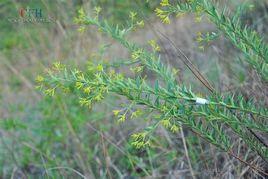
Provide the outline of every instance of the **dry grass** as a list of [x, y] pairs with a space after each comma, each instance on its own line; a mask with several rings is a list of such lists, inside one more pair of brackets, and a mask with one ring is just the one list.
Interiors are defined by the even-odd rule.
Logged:
[[[91, 169], [101, 177], [112, 178], [116, 175], [128, 178], [133, 170], [147, 178], [189, 178], [194, 174], [202, 178], [248, 178], [259, 177], [249, 167], [240, 163], [226, 154], [220, 152], [214, 147], [195, 137], [187, 128], [180, 134], [172, 135], [162, 128], [158, 132], [160, 137], [159, 144], [153, 151], [134, 151], [128, 146], [127, 142], [130, 134], [142, 128], [147, 122], [133, 121], [119, 126], [113, 119], [110, 109], [123, 104], [124, 100], [110, 106], [111, 99], [104, 104], [97, 106], [93, 112], [100, 113], [106, 111], [104, 116], [97, 120], [94, 119], [94, 115], [88, 118], [83, 128], [84, 132], [73, 130], [70, 123], [68, 129], [69, 133], [66, 148], [71, 154], [66, 162], [72, 172], [68, 173], [62, 165], [46, 168], [46, 172], [57, 170], [62, 176], [69, 177], [82, 176], [93, 178]], [[0, 120], [15, 118], [27, 121], [35, 106], [42, 100], [41, 94], [36, 92], [34, 78], [54, 61], [58, 60], [64, 63], [82, 66], [88, 60], [92, 59], [92, 54], [96, 53], [101, 45], [108, 42], [112, 45], [105, 54], [104, 58], [111, 59], [118, 57], [123, 59], [128, 57], [127, 51], [123, 51], [121, 46], [110, 40], [94, 33], [94, 29], [81, 34], [76, 31], [77, 27], [72, 22], [73, 17], [63, 9], [73, 9], [73, 4], [67, 2], [67, 6], [62, 7], [60, 3], [56, 3], [58, 11], [58, 16], [64, 17], [48, 27], [42, 24], [37, 24], [30, 27], [26, 24], [17, 24], [13, 26], [18, 27], [22, 34], [26, 37], [29, 47], [25, 49], [16, 44], [7, 51], [0, 51], [0, 72], [1, 80], [0, 87], [1, 97]], [[164, 25], [153, 19], [146, 27], [133, 33], [130, 38], [142, 45], [150, 39], [157, 38], [163, 50], [161, 54], [166, 62], [175, 66], [180, 70], [178, 77], [179, 81], [192, 85], [197, 92], [208, 93], [193, 76], [183, 63], [177, 58], [174, 50], [168, 41], [156, 33], [155, 29], [157, 29], [172, 39], [198, 68], [211, 81], [218, 91], [225, 92], [232, 90], [242, 91], [247, 95], [256, 97], [256, 100], [262, 100], [267, 106], [267, 85], [262, 84], [255, 72], [245, 71], [245, 81], [234, 80], [233, 75], [241, 75], [236, 69], [237, 60], [232, 57], [237, 53], [225, 39], [220, 39], [212, 43], [205, 53], [199, 50], [195, 39], [198, 31], [213, 31], [214, 27], [207, 22], [195, 23], [192, 16], [186, 16], [179, 19], [172, 19], [172, 25]], [[2, 171], [0, 173], [15, 178], [26, 177], [27, 172], [36, 176], [43, 172], [44, 163], [33, 163], [29, 162], [26, 169], [16, 164], [15, 159], [9, 162], [5, 161], [6, 168], [13, 168], [13, 173]], [[21, 134], [0, 129], [0, 137], [5, 139], [6, 145], [0, 144], [0, 151], [7, 150], [19, 160], [19, 147], [15, 144], [16, 140], [7, 141], [15, 138]], [[251, 161], [253, 165], [262, 168], [267, 166], [258, 158], [251, 154], [241, 141], [237, 138], [237, 151], [240, 156]], [[31, 152], [35, 152], [37, 146], [30, 141], [25, 144], [32, 148]], [[130, 166], [123, 168], [122, 158], [127, 161]], [[38, 32], [33, 36], [29, 28], [36, 28]], [[88, 163], [85, 156], [90, 154], [93, 162]], [[67, 112], [68, 120], [75, 120]], [[94, 136], [94, 143], [90, 143], [90, 136]], [[64, 112], [68, 111], [68, 106], [64, 106]], [[84, 9], [89, 9], [87, 2]], [[47, 13], [54, 15], [47, 8]], [[130, 161], [136, 161], [135, 165], [130, 163]], [[193, 168], [191, 171], [189, 163], [191, 163]], [[37, 120], [43, 120], [38, 115]], [[89, 166], [93, 163], [97, 166]], [[186, 156], [187, 152], [191, 155]], [[46, 7], [50, 5], [45, 3]], [[89, 141], [80, 141], [84, 139]]]

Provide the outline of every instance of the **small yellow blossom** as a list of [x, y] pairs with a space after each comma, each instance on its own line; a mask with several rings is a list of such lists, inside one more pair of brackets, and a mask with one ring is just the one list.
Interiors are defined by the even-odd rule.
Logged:
[[55, 92], [55, 88], [51, 88], [53, 89], [49, 89], [45, 90], [45, 94], [49, 96], [54, 96]]
[[169, 109], [165, 106], [164, 106], [161, 108], [161, 112], [165, 112]]
[[132, 145], [138, 149], [148, 146], [152, 145], [150, 143], [150, 141], [135, 141], [130, 144]]
[[130, 136], [135, 140], [141, 140], [142, 138], [142, 140], [146, 137], [146, 133], [145, 132], [141, 132], [139, 133], [135, 133]]
[[64, 69], [65, 66], [62, 64], [60, 63], [62, 62], [54, 62], [53, 65], [53, 69], [59, 71], [63, 69]]
[[173, 133], [175, 133], [179, 131], [179, 127], [177, 125], [173, 124], [170, 129]]
[[160, 51], [161, 49], [159, 45], [157, 44], [155, 40], [151, 40], [147, 42], [150, 44], [154, 51]]
[[83, 87], [83, 83], [78, 81], [77, 81], [75, 85], [75, 86], [77, 89], [81, 89]]
[[163, 9], [156, 8], [155, 11], [157, 16], [161, 18], [159, 19], [161, 19], [163, 23], [169, 24], [170, 22], [169, 16], [169, 12], [167, 11], [161, 10]]
[[177, 75], [179, 71], [179, 69], [172, 68], [172, 73], [175, 75]]
[[85, 78], [83, 73], [81, 72], [77, 75], [77, 79], [80, 81], [85, 81]]
[[120, 112], [120, 110], [113, 110], [113, 112], [114, 116], [118, 116]]
[[170, 4], [169, 5], [169, 0], [162, 0], [160, 4], [162, 6], [169, 6]]
[[165, 13], [164, 12], [162, 9], [156, 8], [155, 11], [156, 15], [160, 17], [161, 16]]
[[40, 90], [41, 90], [43, 86], [41, 85], [37, 85], [36, 84], [35, 89]]
[[130, 118], [132, 119], [141, 115], [142, 115], [142, 111], [138, 109], [139, 110], [137, 110], [132, 113]]
[[118, 122], [123, 123], [121, 122], [125, 122], [126, 118], [126, 114], [124, 114], [120, 116], [118, 120]]
[[170, 20], [168, 16], [166, 16], [163, 20], [162, 18], [163, 23], [170, 24]]
[[75, 23], [79, 24], [83, 23], [84, 20], [86, 16], [84, 11], [81, 7], [78, 11], [78, 18], [77, 16], [74, 20]]
[[139, 27], [144, 27], [144, 21], [142, 20], [140, 21], [138, 21], [137, 24]]
[[133, 53], [131, 55], [132, 59], [136, 60], [141, 57], [140, 56], [142, 53], [142, 49], [140, 49], [133, 51]]
[[131, 137], [134, 141], [130, 144], [132, 145], [137, 148], [138, 148], [138, 149], [143, 147], [150, 146], [150, 141], [145, 139], [147, 134], [146, 132], [139, 132], [141, 133], [136, 133], [131, 135]]
[[200, 32], [197, 33], [197, 38], [196, 39], [198, 43], [199, 41], [199, 43], [203, 41], [204, 40], [202, 36], [202, 33]]
[[88, 100], [90, 99], [84, 98], [80, 98], [79, 103], [81, 106], [90, 106], [91, 104], [92, 103]]
[[85, 32], [85, 28], [86, 30], [85, 26], [81, 26], [78, 28], [78, 32], [82, 33]]
[[136, 66], [138, 67], [131, 68], [131, 71], [134, 73], [139, 73], [143, 71], [144, 67], [145, 66]]
[[98, 7], [94, 7], [94, 9], [96, 16], [98, 16], [102, 9], [101, 7], [97, 6]]
[[136, 17], [137, 13], [132, 11], [131, 11], [129, 16], [132, 21], [134, 21]]
[[101, 101], [104, 97], [101, 95], [103, 94], [99, 94], [95, 96], [94, 100], [99, 101]]
[[196, 8], [196, 12], [197, 14], [201, 14], [203, 11], [204, 10], [203, 7], [198, 5]]
[[85, 13], [83, 8], [80, 8], [78, 11], [79, 18], [80, 17], [85, 17]]
[[98, 72], [99, 70], [100, 72], [103, 71], [103, 67], [102, 64], [98, 64], [96, 68]]
[[39, 74], [36, 78], [36, 82], [38, 83], [42, 83], [44, 81], [44, 77], [40, 75]]
[[86, 89], [85, 87], [83, 91], [85, 92], [83, 93], [90, 94], [91, 90], [91, 88], [90, 87], [86, 87]]
[[169, 128], [171, 125], [170, 120], [169, 119], [165, 119], [161, 121], [161, 123], [165, 128]]

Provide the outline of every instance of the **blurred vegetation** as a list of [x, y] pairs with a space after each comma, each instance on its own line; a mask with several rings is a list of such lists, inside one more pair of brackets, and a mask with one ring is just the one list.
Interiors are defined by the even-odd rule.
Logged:
[[[118, 154], [118, 145], [116, 141], [112, 141], [109, 136], [116, 132], [113, 126], [117, 126], [116, 121], [103, 115], [112, 111], [111, 107], [114, 102], [108, 99], [105, 104], [101, 105], [90, 111], [89, 109], [80, 107], [79, 103], [75, 99], [75, 95], [70, 95], [69, 98], [60, 95], [53, 99], [46, 98], [29, 105], [29, 101], [9, 101], [9, 103], [1, 102], [4, 112], [2, 113], [8, 113], [7, 117], [1, 116], [0, 127], [1, 144], [0, 151], [0, 176], [5, 178], [12, 177], [19, 178], [23, 177], [38, 178], [42, 177], [57, 178], [61, 178], [62, 176], [74, 178], [78, 176], [75, 171], [94, 169], [94, 175], [98, 176], [99, 170], [103, 171], [106, 176], [107, 170], [104, 163], [103, 152], [108, 152], [107, 154], [114, 160], [115, 170], [118, 176], [122, 176], [128, 173], [134, 176], [143, 175], [150, 172], [145, 168], [146, 164], [144, 162], [149, 159], [145, 155], [146, 151], [141, 151], [140, 158], [137, 152], [127, 143], [123, 144], [123, 147]], [[81, 6], [91, 7], [100, 6], [107, 10], [105, 14], [113, 23], [125, 23], [125, 17], [129, 17], [129, 12], [138, 8], [133, 8], [134, 2], [130, 0], [126, 1], [118, 0], [91, 1], [90, 4], [79, 1], [12, 1], [6, 0], [0, 2], [0, 17], [4, 19], [0, 21], [0, 30], [1, 41], [0, 45], [1, 57], [5, 57], [2, 65], [10, 64], [16, 68], [17, 57], [14, 53], [32, 50], [41, 51], [40, 46], [33, 47], [38, 44], [43, 44], [49, 49], [51, 49], [49, 40], [45, 41], [41, 36], [51, 30], [54, 34], [55, 23], [38, 24], [26, 23], [10, 23], [7, 18], [19, 18], [18, 9], [27, 7], [36, 8], [41, 8], [44, 17], [47, 18], [50, 16], [60, 21], [61, 25], [72, 26], [74, 17]], [[10, 77], [8, 83], [12, 93], [19, 92], [23, 87], [23, 82], [16, 74], [12, 74], [12, 71], [8, 71]], [[153, 6], [146, 2], [142, 10], [146, 14], [152, 12]], [[31, 81], [35, 78], [28, 69], [22, 69], [24, 74], [28, 74]], [[77, 28], [72, 28], [69, 34], [76, 33]], [[66, 166], [61, 169], [52, 169], [58, 166]], [[37, 64], [35, 71], [41, 68]], [[1, 84], [1, 90], [3, 90], [3, 84]], [[140, 170], [137, 175], [136, 170]], [[104, 136], [109, 139], [104, 139]]]
[[[84, 69], [89, 58], [94, 61], [103, 60], [105, 55], [95, 51], [95, 55], [101, 55], [101, 59], [95, 59], [86, 53], [90, 46], [85, 46], [79, 53], [84, 54], [76, 57], [69, 51], [75, 51], [74, 44], [87, 38], [96, 38], [90, 31], [81, 37], [73, 20], [81, 6], [91, 12], [93, 7], [100, 6], [103, 10], [102, 15], [112, 24], [125, 24], [130, 12], [135, 11], [142, 13], [144, 17], [150, 17], [160, 1], [118, 0], [93, 0], [88, 3], [83, 1], [51, 0], [32, 1], [2, 0], [0, 4], [0, 56], [0, 69], [3, 79], [0, 84], [0, 178], [76, 178], [81, 175], [90, 178], [116, 178], [165, 177], [170, 175], [179, 176], [190, 176], [188, 167], [185, 161], [185, 153], [181, 139], [177, 134], [170, 133], [163, 129], [159, 131], [160, 135], [152, 138], [158, 146], [138, 150], [131, 146], [129, 139], [132, 132], [142, 130], [150, 121], [150, 115], [144, 115], [136, 121], [131, 121], [127, 124], [119, 125], [113, 116], [112, 110], [122, 107], [125, 102], [117, 103], [118, 97], [110, 96], [92, 109], [81, 107], [77, 99], [77, 94], [70, 93], [70, 95], [59, 94], [53, 98], [40, 96], [42, 95], [36, 92], [34, 78], [46, 67], [59, 56], [60, 60], [66, 60], [70, 64], [77, 64]], [[216, 163], [228, 162], [228, 157], [205, 143], [186, 128], [185, 133], [190, 159], [195, 170], [200, 174], [201, 178], [206, 178], [225, 167]], [[18, 10], [22, 7], [36, 7], [42, 9], [45, 17], [52, 17], [60, 22], [56, 23], [36, 24], [28, 23], [10, 23], [6, 18], [18, 18]], [[260, 17], [258, 22], [255, 21], [255, 13], [247, 13], [242, 17], [245, 17], [245, 24], [251, 24], [259, 32], [265, 34], [267, 30], [267, 12], [265, 4], [258, 5], [262, 10], [256, 10]], [[236, 173], [240, 173], [246, 166], [235, 163]], [[219, 75], [214, 75], [220, 72], [215, 69], [210, 75], [215, 81], [219, 80]], [[57, 46], [53, 43], [60, 43], [61, 54], [56, 56]], [[246, 81], [245, 72], [241, 70], [241, 81]], [[58, 41], [57, 36], [62, 36]], [[265, 16], [261, 14], [263, 9]]]

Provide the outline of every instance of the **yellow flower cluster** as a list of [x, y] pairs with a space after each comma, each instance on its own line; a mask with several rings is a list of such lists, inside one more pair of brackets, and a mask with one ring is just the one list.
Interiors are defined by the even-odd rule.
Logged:
[[55, 92], [55, 88], [50, 88], [52, 89], [48, 89], [44, 91], [45, 94], [49, 96], [54, 96]]
[[140, 132], [142, 133], [135, 133], [130, 136], [135, 140], [137, 140], [144, 139], [146, 137], [146, 133], [144, 132]]
[[64, 69], [65, 67], [66, 66], [60, 63], [62, 62], [57, 62], [53, 63], [52, 69], [58, 71], [60, 71]]
[[156, 15], [161, 19], [163, 23], [170, 24], [169, 13], [168, 11], [165, 11], [161, 9], [157, 8], [155, 10]]
[[[169, 11], [165, 11], [159, 8], [157, 8], [156, 7], [155, 12], [158, 17], [160, 17], [160, 18], [163, 23], [170, 24]], [[161, 6], [163, 7], [170, 6], [169, 1], [170, 0], [162, 0], [160, 3]]]
[[203, 40], [202, 33], [201, 32], [197, 32], [197, 36], [196, 41], [199, 43], [203, 41], [204, 39]]
[[161, 49], [159, 45], [157, 44], [155, 40], [151, 40], [147, 42], [151, 45], [151, 46], [155, 52], [159, 52]]
[[86, 15], [83, 9], [81, 7], [78, 11], [78, 18], [77, 16], [74, 20], [74, 22], [78, 24], [82, 24], [83, 23], [86, 16]]
[[86, 106], [91, 107], [91, 103], [89, 99], [87, 98], [80, 98], [79, 103], [81, 106]]
[[173, 124], [170, 129], [171, 131], [171, 132], [175, 133], [179, 131], [179, 127], [177, 125]]
[[143, 112], [139, 109], [137, 110], [132, 113], [130, 118], [132, 119], [137, 117], [141, 115], [142, 115]]
[[130, 144], [132, 145], [138, 149], [148, 146], [150, 146], [150, 141], [148, 140], [146, 140], [146, 134], [147, 136], [146, 132], [142, 132], [140, 133], [136, 133], [131, 135], [131, 136], [133, 139], [134, 141]]
[[96, 16], [97, 17], [98, 17], [100, 12], [101, 12], [102, 8], [98, 6], [96, 7], [94, 7], [94, 12]]
[[166, 128], [168, 128], [172, 125], [171, 124], [169, 119], [163, 119], [163, 121], [162, 119], [160, 123]]
[[161, 110], [159, 111], [163, 112], [167, 112], [168, 111], [168, 107], [167, 106], [163, 106]]
[[179, 69], [172, 68], [172, 72], [174, 76], [178, 75], [179, 71]]
[[96, 71], [102, 72], [103, 70], [103, 65], [102, 64], [98, 64], [96, 68], [98, 70]]
[[42, 83], [44, 81], [44, 77], [40, 75], [38, 75], [35, 80], [36, 80], [37, 83]]
[[83, 87], [83, 83], [79, 81], [78, 80], [75, 84], [75, 86], [77, 89], [81, 89]]
[[201, 22], [202, 18], [202, 16], [203, 8], [201, 6], [197, 6], [196, 9], [196, 13], [195, 22]]
[[138, 50], [133, 51], [131, 55], [132, 59], [136, 60], [140, 58], [140, 57], [143, 52], [143, 50], [142, 49], [138, 49]]
[[88, 93], [89, 95], [91, 91], [91, 87], [85, 87], [83, 90], [84, 93], [88, 95]]
[[169, 5], [169, 0], [162, 0], [160, 4], [162, 6], [169, 6], [170, 4]]
[[139, 21], [136, 23], [139, 27], [144, 27], [144, 25], [145, 25], [143, 20]]
[[121, 110], [113, 110], [113, 112], [114, 116], [118, 116]]
[[[115, 117], [118, 117], [118, 122], [120, 123], [125, 122], [127, 113], [129, 110], [130, 109], [126, 110], [123, 114], [120, 112], [123, 112], [123, 110], [117, 110], [119, 109], [115, 110], [112, 111]], [[134, 111], [131, 115], [130, 118], [132, 119], [141, 115], [142, 113], [142, 111], [138, 109], [139, 110]]]
[[[201, 32], [197, 32], [197, 36], [196, 41], [199, 43], [203, 42], [205, 39], [204, 40], [203, 36]], [[202, 44], [198, 46], [199, 49], [203, 51], [204, 50], [204, 46]]]
[[170, 130], [170, 131], [174, 133], [179, 131], [179, 127], [175, 124], [171, 124], [170, 119], [165, 119], [161, 120], [160, 124], [161, 122], [161, 126], [162, 124], [164, 128], [165, 126], [165, 128]]
[[[137, 12], [135, 12], [131, 11], [129, 15], [129, 17], [131, 21], [131, 22], [133, 25], [133, 31], [135, 28], [135, 26], [144, 27], [144, 25], [145, 25], [143, 20], [138, 21], [136, 20], [137, 18]], [[134, 22], [135, 21], [137, 22]]]
[[136, 19], [137, 13], [132, 11], [131, 11], [129, 16], [132, 22]]
[[137, 66], [129, 69], [134, 73], [139, 73], [143, 71], [144, 67], [145, 66]]
[[118, 122], [121, 123], [125, 122], [126, 118], [126, 114], [123, 114], [119, 116]]
[[135, 141], [130, 144], [132, 145], [138, 149], [143, 148], [147, 146], [148, 146], [152, 145], [150, 143], [150, 141]]
[[77, 79], [80, 81], [85, 81], [85, 78], [83, 73], [82, 72], [78, 72], [77, 75]]
[[85, 26], [81, 26], [78, 28], [78, 32], [82, 33], [85, 32], [86, 28]]
[[97, 102], [102, 100], [103, 99], [105, 98], [103, 97], [102, 93], [98, 93], [100, 94], [97, 94], [93, 100], [97, 101]]
[[90, 96], [91, 97], [86, 97], [80, 98], [79, 102], [81, 106], [88, 106], [90, 108], [92, 103], [95, 101], [96, 102], [100, 101], [105, 97], [103, 96], [106, 92], [107, 94], [107, 87], [103, 87], [95, 88], [90, 86], [84, 87], [84, 84], [79, 82], [76, 83], [76, 88], [80, 89], [82, 91], [88, 96]]
[[118, 117], [118, 120], [116, 120], [120, 123], [121, 123], [125, 122], [126, 118], [126, 113], [128, 112], [123, 113], [125, 114], [121, 114], [119, 113], [123, 110], [114, 110], [112, 111], [115, 117]]

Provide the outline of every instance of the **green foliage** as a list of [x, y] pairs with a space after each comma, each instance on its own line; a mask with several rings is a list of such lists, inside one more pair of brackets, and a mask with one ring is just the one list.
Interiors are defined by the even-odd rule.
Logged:
[[[197, 84], [187, 85], [177, 82], [178, 71], [176, 67], [165, 64], [162, 55], [162, 46], [158, 45], [156, 40], [149, 40], [145, 47], [129, 40], [131, 33], [139, 28], [148, 27], [147, 20], [141, 18], [146, 16], [155, 8], [158, 1], [104, 0], [93, 1], [86, 5], [81, 1], [61, 1], [64, 13], [58, 12], [58, 6], [51, 1], [53, 6], [45, 2], [29, 2], [29, 6], [36, 5], [42, 6], [48, 14], [56, 13], [63, 26], [67, 36], [72, 36], [69, 26], [65, 26], [69, 16], [73, 17], [77, 7], [91, 5], [96, 7], [86, 13], [82, 8], [78, 12], [78, 17], [74, 19], [80, 26], [79, 30], [85, 36], [89, 34], [85, 32], [88, 26], [91, 32], [95, 30], [121, 44], [129, 54], [129, 58], [124, 59], [118, 54], [119, 58], [112, 61], [102, 59], [110, 45], [103, 45], [99, 51], [101, 58], [94, 59], [96, 55], [86, 63], [79, 64], [83, 67], [66, 66], [56, 61], [44, 74], [36, 77], [37, 86], [46, 96], [40, 101], [35, 102], [33, 107], [27, 104], [5, 104], [3, 108], [9, 108], [8, 117], [0, 121], [0, 176], [6, 178], [10, 177], [19, 178], [23, 177], [36, 178], [44, 177], [51, 178], [74, 178], [78, 176], [90, 178], [99, 178], [152, 177], [166, 174], [174, 169], [182, 169], [190, 166], [179, 166], [187, 156], [183, 148], [188, 148], [189, 158], [195, 170], [203, 171], [204, 167], [210, 172], [216, 163], [222, 160], [219, 156], [228, 154], [240, 160], [262, 174], [266, 173], [246, 162], [247, 159], [257, 156], [258, 161], [268, 161], [268, 150], [266, 144], [258, 137], [258, 133], [268, 133], [268, 108], [260, 102], [246, 98], [240, 93], [230, 92], [222, 94], [215, 91], [211, 94], [203, 94]], [[259, 35], [249, 27], [245, 27], [240, 19], [243, 9], [239, 8], [234, 14], [227, 9], [221, 11], [213, 0], [191, 0], [175, 1], [161, 0], [161, 7], [155, 10], [156, 15], [165, 23], [171, 23], [173, 18], [172, 13], [179, 17], [187, 13], [195, 13], [197, 23], [206, 15], [217, 28], [215, 32], [202, 33], [198, 32], [196, 40], [201, 44], [200, 49], [204, 49], [205, 44], [221, 36], [227, 37], [244, 55], [243, 59], [249, 64], [248, 68], [254, 68], [267, 81], [267, 46]], [[3, 29], [4, 37], [0, 44], [0, 48], [12, 57], [18, 49], [25, 49], [39, 43], [50, 45], [49, 38], [40, 38], [40, 31], [48, 26], [25, 26], [25, 31], [19, 31], [2, 21], [0, 25]], [[13, 75], [9, 84], [16, 93], [20, 93], [24, 83], [17, 75]], [[247, 78], [244, 73], [248, 70], [238, 68], [241, 73], [238, 79], [244, 82]], [[179, 132], [185, 132], [186, 147], [178, 136]], [[233, 167], [239, 172], [244, 168], [235, 162]], [[12, 13], [16, 14], [13, 4], [9, 3], [5, 7], [12, 8]], [[236, 155], [238, 142], [243, 150]], [[214, 69], [210, 69], [212, 78], [216, 80]], [[197, 176], [208, 178], [207, 173], [197, 174]], [[214, 157], [209, 155], [215, 152], [213, 145], [218, 149]], [[31, 75], [32, 71], [27, 69], [27, 76]], [[244, 153], [246, 158], [238, 158]], [[28, 40], [27, 32], [32, 38]], [[62, 41], [62, 49], [66, 41]], [[0, 101], [2, 106], [6, 101]], [[124, 22], [127, 17], [130, 21]], [[242, 141], [236, 142], [239, 137]], [[4, 89], [1, 84], [0, 90]]]
[[[243, 52], [245, 56], [245, 60], [254, 68], [256, 69], [258, 73], [262, 76], [263, 80], [268, 81], [268, 46], [258, 34], [247, 26], [243, 26], [239, 16], [242, 14], [242, 9], [238, 8], [236, 12], [232, 15], [225, 7], [222, 11], [218, 10], [211, 0], [193, 0], [185, 3], [178, 3], [174, 5], [170, 4], [165, 5], [164, 10], [160, 9], [157, 10], [158, 15], [164, 22], [167, 17], [174, 13], [179, 14], [189, 12], [194, 12], [197, 16], [197, 20], [201, 20], [202, 14], [206, 14], [210, 21], [216, 25], [219, 31], [223, 33], [233, 44], [235, 46]], [[214, 39], [216, 34], [211, 34], [210, 38]]]
[[92, 0], [91, 3], [93, 7], [100, 7], [106, 10], [102, 14], [104, 17], [111, 22], [121, 24], [125, 22], [125, 17], [127, 17], [129, 16], [129, 12], [138, 10], [146, 15], [150, 15], [153, 10], [158, 4], [158, 2], [156, 1], [144, 1], [144, 2], [137, 0]]
[[[173, 132], [177, 132], [181, 125], [187, 126], [199, 136], [227, 153], [232, 154], [233, 142], [225, 128], [229, 128], [246, 143], [251, 150], [257, 152], [264, 160], [268, 160], [268, 150], [264, 143], [254, 136], [252, 131], [268, 132], [268, 126], [267, 122], [268, 114], [267, 108], [261, 106], [254, 103], [250, 100], [245, 100], [241, 94], [227, 94], [223, 95], [216, 93], [201, 98], [188, 87], [176, 82], [176, 71], [161, 62], [161, 58], [158, 54], [159, 49], [157, 43], [149, 42], [153, 48], [151, 52], [142, 47], [128, 40], [127, 35], [132, 31], [139, 26], [139, 20], [131, 18], [128, 26], [121, 28], [117, 25], [110, 25], [106, 20], [100, 20], [99, 10], [95, 10], [95, 17], [88, 16], [81, 8], [76, 22], [83, 26], [87, 25], [96, 26], [102, 33], [107, 35], [119, 42], [129, 51], [131, 58], [123, 63], [119, 64], [108, 63], [101, 63], [97, 64], [89, 63], [87, 70], [83, 72], [78, 70], [70, 69], [59, 63], [54, 64], [52, 68], [39, 82], [39, 88], [49, 95], [53, 96], [56, 90], [64, 91], [70, 89], [74, 89], [80, 91], [79, 100], [80, 104], [91, 108], [96, 103], [100, 102], [109, 94], [116, 94], [125, 97], [131, 102], [128, 108], [114, 111], [115, 116], [118, 116], [118, 122], [125, 122], [129, 118], [126, 116], [132, 116], [135, 108], [146, 109], [154, 114], [152, 124], [144, 129], [144, 131], [136, 133], [132, 135], [132, 145], [139, 149], [148, 146], [154, 145], [154, 141], [151, 139], [155, 130], [161, 125]], [[219, 30], [227, 37], [250, 58], [250, 63], [267, 80], [267, 54], [266, 45], [257, 34], [252, 31], [247, 27], [243, 28], [237, 16], [231, 19], [225, 16], [225, 10], [219, 14], [212, 2], [208, 0], [194, 0], [172, 5], [167, 1], [162, 1], [161, 5], [167, 10], [156, 9], [156, 14], [166, 23], [170, 22], [169, 17], [170, 13], [195, 12], [199, 15], [204, 12], [207, 13], [213, 23], [215, 23]], [[126, 77], [121, 73], [115, 73], [116, 67], [125, 66], [132, 66], [144, 67], [133, 72], [140, 72], [145, 68], [158, 75], [159, 79], [155, 80], [153, 86], [142, 74], [138, 73], [136, 78], [130, 77]]]
[[1, 120], [0, 125], [0, 127], [6, 130], [16, 130], [25, 129], [26, 127], [26, 125], [19, 120], [17, 119], [7, 119], [5, 120]]

